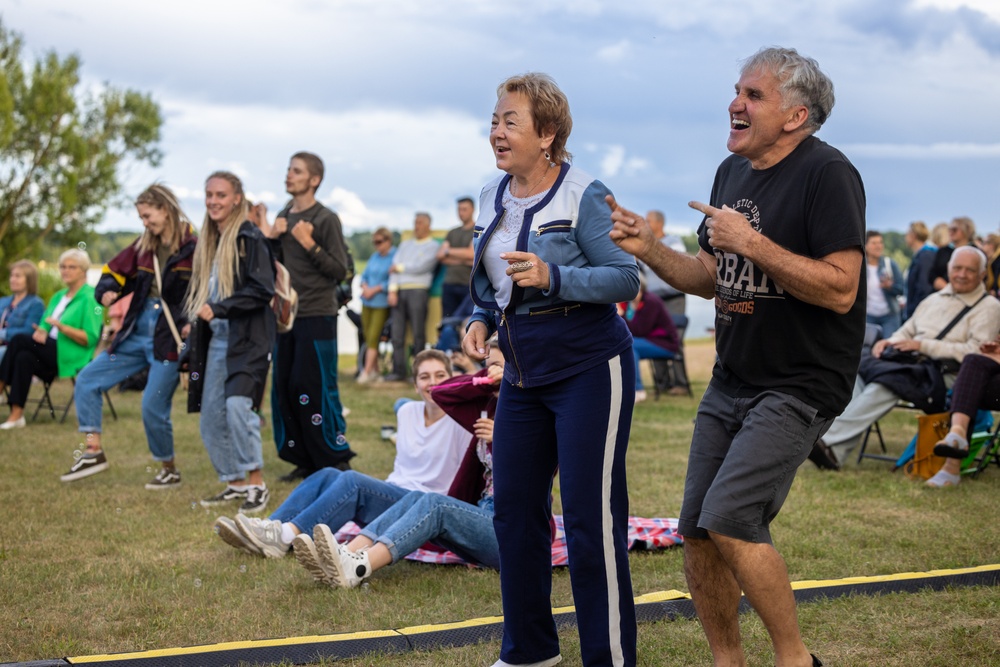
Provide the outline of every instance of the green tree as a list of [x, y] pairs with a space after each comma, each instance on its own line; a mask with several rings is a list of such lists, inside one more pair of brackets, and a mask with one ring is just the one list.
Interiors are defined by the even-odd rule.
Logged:
[[79, 90], [81, 61], [75, 54], [62, 59], [52, 50], [33, 63], [23, 62], [21, 35], [6, 29], [0, 18], [0, 200], [0, 267], [18, 258], [36, 254], [42, 243], [68, 245], [91, 238], [91, 229], [101, 219], [109, 207], [124, 204], [119, 173], [129, 163], [159, 164], [162, 155], [158, 148], [162, 117], [158, 106], [149, 95], [132, 90], [119, 90], [106, 84], [94, 92]]

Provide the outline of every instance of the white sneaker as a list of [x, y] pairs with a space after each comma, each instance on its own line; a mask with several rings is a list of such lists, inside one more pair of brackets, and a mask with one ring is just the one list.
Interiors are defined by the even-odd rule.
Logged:
[[309, 535], [303, 533], [296, 536], [292, 543], [293, 552], [297, 560], [312, 576], [318, 582], [333, 586], [336, 585], [336, 573], [329, 568], [319, 554], [314, 542]]
[[635, 403], [646, 401], [648, 397], [647, 393], [644, 389], [640, 389], [635, 391]]
[[492, 667], [551, 667], [562, 661], [561, 655], [557, 655], [549, 659], [532, 663], [516, 663], [518, 664], [507, 663], [499, 659]]
[[372, 574], [370, 563], [366, 552], [352, 552], [337, 543], [330, 528], [324, 524], [317, 524], [314, 528], [313, 541], [325, 569], [333, 580], [329, 585], [350, 588], [357, 587]]
[[287, 556], [292, 546], [281, 541], [282, 522], [277, 520], [250, 518], [242, 514], [236, 514], [235, 523], [238, 529], [248, 541], [258, 548], [265, 557], [272, 558], [279, 558]]

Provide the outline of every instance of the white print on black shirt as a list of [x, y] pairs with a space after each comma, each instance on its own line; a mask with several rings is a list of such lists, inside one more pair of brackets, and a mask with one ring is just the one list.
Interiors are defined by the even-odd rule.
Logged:
[[[717, 318], [720, 323], [730, 324], [734, 313], [753, 315], [756, 298], [783, 298], [783, 289], [771, 281], [767, 275], [746, 258], [737, 254], [716, 250], [716, 302]], [[742, 212], [756, 231], [761, 232], [759, 208], [750, 199], [739, 199], [732, 208]]]

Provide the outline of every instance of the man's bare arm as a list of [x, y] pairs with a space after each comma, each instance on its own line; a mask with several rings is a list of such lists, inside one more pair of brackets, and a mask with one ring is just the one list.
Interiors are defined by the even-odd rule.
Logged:
[[856, 300], [863, 257], [860, 247], [843, 249], [817, 259], [809, 258], [789, 251], [756, 231], [741, 213], [726, 206], [721, 209], [698, 202], [690, 202], [689, 206], [707, 215], [705, 224], [710, 245], [714, 248], [743, 255], [786, 292], [802, 301], [844, 314], [850, 310]]

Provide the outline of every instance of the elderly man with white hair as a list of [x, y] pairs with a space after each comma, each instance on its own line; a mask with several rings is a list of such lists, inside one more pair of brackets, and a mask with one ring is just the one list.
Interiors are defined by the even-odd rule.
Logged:
[[[949, 284], [922, 301], [911, 318], [887, 338], [877, 341], [872, 348], [872, 355], [878, 359], [889, 346], [900, 352], [916, 352], [938, 360], [950, 359], [959, 362], [968, 354], [978, 352], [980, 345], [994, 339], [1000, 329], [1000, 302], [985, 293], [983, 281], [986, 269], [986, 256], [974, 246], [963, 246], [955, 250], [948, 264]], [[885, 385], [877, 382], [865, 383], [859, 376], [856, 380], [853, 398], [815, 447], [809, 458], [819, 467], [835, 469], [846, 460], [870, 425], [890, 411], [900, 397]], [[967, 307], [971, 307], [940, 340], [936, 337]], [[950, 387], [956, 377], [952, 372], [944, 375], [945, 384]]]

